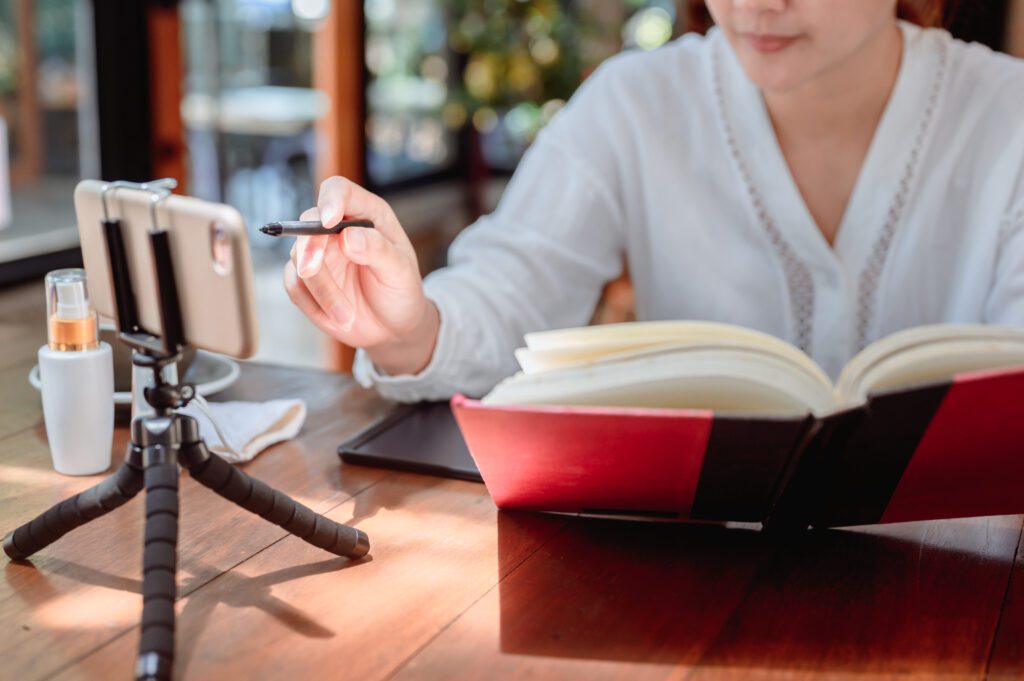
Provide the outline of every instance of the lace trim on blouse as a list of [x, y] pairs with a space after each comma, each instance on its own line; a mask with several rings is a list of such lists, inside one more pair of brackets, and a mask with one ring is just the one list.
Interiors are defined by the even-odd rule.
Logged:
[[861, 273], [859, 280], [856, 330], [857, 334], [856, 351], [861, 350], [867, 345], [871, 322], [874, 317], [876, 308], [878, 282], [886, 261], [896, 229], [902, 217], [928, 129], [937, 107], [938, 100], [948, 63], [948, 50], [945, 42], [940, 42], [942, 48], [939, 53], [939, 61], [930, 92], [913, 145], [910, 157], [887, 215], [887, 220], [874, 244], [867, 263]]
[[783, 266], [792, 308], [793, 323], [796, 345], [807, 354], [811, 354], [812, 329], [811, 324], [815, 301], [815, 291], [813, 279], [807, 266], [796, 254], [784, 238], [767, 209], [760, 193], [754, 184], [748, 167], [740, 152], [730, 118], [727, 113], [721, 77], [718, 50], [713, 48], [713, 85], [720, 117], [730, 153], [736, 164], [757, 217]]
[[[713, 88], [728, 147], [736, 164], [757, 217], [782, 263], [790, 296], [796, 345], [807, 354], [811, 354], [813, 317], [815, 302], [815, 287], [809, 268], [795, 253], [783, 236], [765, 206], [764, 200], [754, 183], [747, 165], [741, 153], [726, 106], [721, 76], [719, 51], [712, 51]], [[860, 275], [857, 308], [857, 350], [862, 349], [867, 343], [870, 323], [875, 314], [878, 281], [885, 263], [896, 228], [903, 214], [925, 138], [937, 105], [948, 62], [948, 50], [945, 43], [940, 43], [939, 62], [925, 109], [915, 138], [910, 157], [887, 215], [887, 220], [874, 244], [867, 263]]]

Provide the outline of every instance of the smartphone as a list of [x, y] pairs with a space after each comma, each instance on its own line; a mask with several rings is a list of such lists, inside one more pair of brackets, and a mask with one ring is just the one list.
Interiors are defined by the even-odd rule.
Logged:
[[[158, 303], [155, 267], [148, 233], [155, 227], [167, 229], [185, 339], [190, 346], [243, 359], [253, 355], [257, 348], [257, 328], [252, 269], [244, 220], [236, 209], [225, 205], [178, 195], [169, 196], [157, 206], [155, 226], [150, 209], [152, 194], [138, 189], [118, 188], [107, 193], [107, 209], [110, 217], [120, 219], [130, 279], [136, 304], [138, 324], [148, 332], [158, 336], [163, 335]], [[116, 321], [117, 313], [106, 241], [102, 224], [103, 217], [102, 192], [107, 183], [95, 180], [83, 180], [76, 187], [74, 198], [81, 245], [91, 302], [100, 314]]]
[[380, 422], [363, 431], [339, 446], [338, 451], [342, 460], [348, 463], [389, 468], [480, 482], [482, 478], [464, 441], [448, 401], [400, 404]]

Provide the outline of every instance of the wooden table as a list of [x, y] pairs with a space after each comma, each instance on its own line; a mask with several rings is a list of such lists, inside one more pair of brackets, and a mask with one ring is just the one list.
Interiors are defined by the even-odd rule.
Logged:
[[[1023, 517], [998, 517], [812, 533], [785, 541], [738, 528], [671, 524], [642, 524], [541, 515], [498, 513], [481, 485], [340, 464], [334, 446], [387, 411], [389, 404], [340, 375], [246, 364], [240, 382], [219, 397], [226, 399], [303, 396], [311, 409], [301, 437], [262, 453], [244, 469], [336, 520], [355, 523], [372, 538], [372, 559], [355, 563], [328, 555], [236, 507], [183, 476], [176, 674], [180, 679], [443, 679], [530, 678], [613, 679], [890, 677], [1021, 678], [1024, 666], [1024, 563], [1019, 553]], [[0, 601], [0, 679], [130, 679], [139, 629], [142, 498], [73, 532], [24, 563], [4, 562]], [[0, 294], [0, 507], [4, 533], [100, 478], [63, 478], [50, 467], [38, 397], [25, 380], [44, 328], [37, 312], [43, 301], [33, 288]], [[123, 452], [125, 432], [118, 429], [116, 448]]]

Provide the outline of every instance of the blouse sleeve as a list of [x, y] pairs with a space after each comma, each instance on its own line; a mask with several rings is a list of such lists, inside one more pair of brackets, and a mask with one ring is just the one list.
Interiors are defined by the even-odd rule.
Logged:
[[985, 316], [988, 323], [1024, 328], [1024, 198], [1005, 216], [1001, 225], [993, 285], [986, 304]]
[[522, 345], [524, 333], [537, 330], [584, 325], [590, 319], [604, 284], [621, 273], [624, 242], [619, 203], [614, 196], [615, 168], [610, 166], [607, 150], [596, 152], [586, 147], [609, 144], [601, 123], [594, 120], [601, 105], [586, 84], [565, 109], [555, 116], [527, 151], [493, 214], [483, 217], [459, 234], [448, 251], [448, 266], [429, 274], [424, 281], [425, 294], [436, 303], [440, 313], [440, 333], [431, 359], [426, 368], [416, 375], [387, 376], [377, 369], [362, 350], [357, 351], [353, 371], [358, 382], [367, 387], [375, 386], [384, 397], [401, 401], [447, 398], [457, 392], [479, 397], [518, 368], [512, 351]]

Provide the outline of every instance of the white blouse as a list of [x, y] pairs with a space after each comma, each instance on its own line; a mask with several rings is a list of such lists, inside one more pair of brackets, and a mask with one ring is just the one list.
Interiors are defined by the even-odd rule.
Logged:
[[442, 326], [429, 366], [416, 375], [383, 376], [360, 350], [353, 369], [358, 382], [396, 400], [442, 399], [458, 392], [479, 397], [518, 368], [512, 353], [529, 331], [587, 324], [605, 283], [619, 275], [625, 253], [635, 290], [638, 319], [701, 319], [738, 324], [776, 335], [804, 349], [831, 377], [866, 343], [910, 326], [943, 322], [1024, 326], [1024, 61], [953, 39], [947, 32], [901, 22], [905, 48], [895, 87], [877, 129], [832, 247], [826, 242], [805, 205], [781, 151], [759, 90], [745, 75], [723, 35], [714, 28], [704, 37], [690, 33], [653, 52], [626, 52], [604, 62], [529, 148], [495, 211], [461, 232], [449, 250], [449, 265], [425, 277], [425, 292], [438, 305]]

